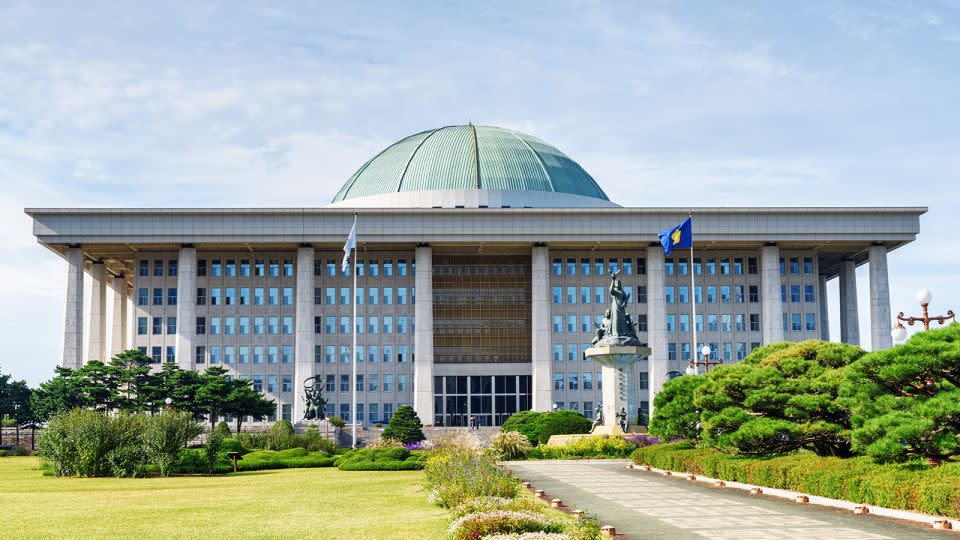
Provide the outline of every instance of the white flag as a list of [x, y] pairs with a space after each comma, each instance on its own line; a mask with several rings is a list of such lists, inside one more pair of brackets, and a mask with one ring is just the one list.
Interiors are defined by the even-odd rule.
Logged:
[[341, 266], [341, 272], [346, 272], [350, 264], [351, 250], [355, 250], [357, 242], [356, 235], [357, 221], [357, 217], [355, 214], [355, 219], [347, 240], [343, 248], [344, 256]]

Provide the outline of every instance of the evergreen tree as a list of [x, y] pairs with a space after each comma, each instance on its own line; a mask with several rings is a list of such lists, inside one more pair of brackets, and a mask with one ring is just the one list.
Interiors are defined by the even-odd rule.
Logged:
[[214, 366], [207, 369], [200, 379], [200, 384], [196, 391], [195, 398], [197, 402], [201, 404], [207, 414], [212, 429], [218, 420], [225, 412], [225, 408], [232, 390], [233, 386], [227, 376], [227, 370], [219, 366]]
[[119, 393], [118, 374], [121, 370], [105, 364], [98, 360], [91, 360], [84, 366], [76, 370], [72, 374], [77, 380], [80, 392], [85, 396], [89, 406], [96, 410], [107, 411], [120, 409], [123, 402]]
[[119, 409], [132, 412], [143, 412], [151, 409], [149, 402], [151, 395], [150, 388], [151, 358], [139, 350], [135, 349], [129, 349], [114, 356], [110, 362], [117, 387], [118, 395], [117, 404]]
[[422, 423], [418, 416], [412, 407], [408, 406], [401, 406], [396, 409], [389, 421], [388, 425], [383, 432], [382, 437], [386, 439], [394, 439], [406, 444], [416, 443], [425, 439], [422, 429]]
[[235, 379], [223, 405], [223, 413], [235, 416], [237, 434], [241, 430], [243, 418], [250, 415], [255, 421], [261, 420], [276, 411], [276, 403], [272, 400], [268, 400], [259, 392], [253, 389], [251, 381]]
[[661, 391], [654, 397], [654, 414], [649, 427], [649, 433], [659, 436], [663, 440], [669, 440], [679, 438], [694, 440], [700, 439], [700, 410], [694, 405], [694, 391], [706, 382], [706, 375], [685, 375], [666, 382]]

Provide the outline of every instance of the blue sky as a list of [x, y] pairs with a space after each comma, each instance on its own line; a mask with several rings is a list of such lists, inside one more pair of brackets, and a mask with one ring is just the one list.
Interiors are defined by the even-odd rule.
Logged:
[[[0, 370], [33, 383], [48, 379], [61, 354], [65, 263], [35, 243], [23, 207], [92, 206], [323, 206], [345, 179], [375, 151], [415, 131], [470, 121], [519, 129], [556, 145], [590, 172], [613, 200], [628, 206], [738, 205], [928, 205], [918, 242], [889, 254], [893, 310], [915, 310], [915, 289], [928, 286], [935, 294], [933, 309], [960, 308], [958, 218], [960, 54], [960, 2], [723, 2], [569, 2], [329, 3], [325, 5], [197, 3], [0, 3], [0, 298], [0, 342], [4, 347]], [[866, 267], [859, 271], [862, 342], [870, 344]], [[839, 336], [835, 280], [831, 285], [834, 337]]]

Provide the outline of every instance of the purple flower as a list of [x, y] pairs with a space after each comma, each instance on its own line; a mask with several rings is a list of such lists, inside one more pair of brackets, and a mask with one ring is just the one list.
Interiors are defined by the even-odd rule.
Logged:
[[423, 446], [418, 442], [414, 443], [404, 445], [405, 448], [410, 451], [418, 450], [422, 450]]

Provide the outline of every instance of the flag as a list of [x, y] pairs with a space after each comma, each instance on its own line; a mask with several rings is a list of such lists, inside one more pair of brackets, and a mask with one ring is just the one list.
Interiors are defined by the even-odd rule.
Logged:
[[693, 246], [692, 235], [692, 216], [677, 226], [666, 230], [658, 234], [665, 256], [669, 256], [674, 248], [689, 248]]
[[355, 250], [357, 242], [356, 235], [357, 221], [357, 217], [355, 213], [355, 219], [347, 240], [343, 248], [344, 256], [341, 266], [341, 271], [346, 272], [350, 264], [351, 250]]

